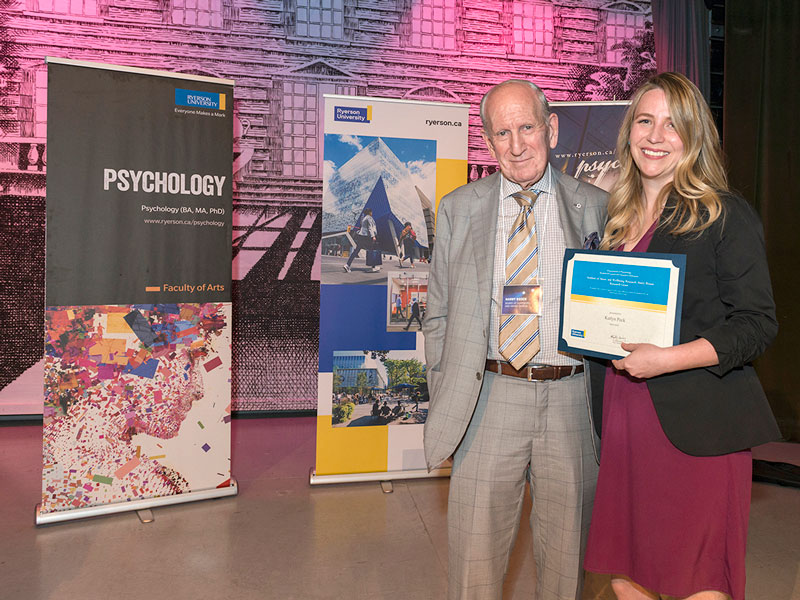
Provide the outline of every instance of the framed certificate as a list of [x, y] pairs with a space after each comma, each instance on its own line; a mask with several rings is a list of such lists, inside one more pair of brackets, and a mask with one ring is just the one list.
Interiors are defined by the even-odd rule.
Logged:
[[679, 343], [680, 320], [686, 259], [686, 255], [566, 249], [562, 278], [558, 350], [566, 352], [611, 359], [624, 357], [628, 353], [621, 349], [621, 343], [650, 343], [664, 348]]

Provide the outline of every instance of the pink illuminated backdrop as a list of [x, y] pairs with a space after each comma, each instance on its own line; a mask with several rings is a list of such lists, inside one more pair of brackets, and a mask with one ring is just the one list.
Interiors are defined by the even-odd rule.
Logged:
[[[529, 78], [542, 87], [551, 100], [625, 99], [642, 78], [655, 69], [650, 0], [504, 0], [488, 3], [471, 0], [383, 0], [367, 3], [350, 0], [311, 1], [213, 0], [0, 0], [0, 196], [3, 218], [0, 222], [0, 412], [35, 412], [41, 405], [41, 366], [43, 342], [44, 207], [46, 163], [46, 56], [51, 56], [235, 79], [234, 207], [233, 409], [247, 411], [312, 410], [316, 405], [319, 291], [317, 257], [321, 233], [322, 149], [321, 107], [324, 93], [461, 102], [476, 106], [489, 85], [511, 77]], [[469, 175], [472, 180], [495, 170], [480, 138], [477, 108], [470, 110]]]

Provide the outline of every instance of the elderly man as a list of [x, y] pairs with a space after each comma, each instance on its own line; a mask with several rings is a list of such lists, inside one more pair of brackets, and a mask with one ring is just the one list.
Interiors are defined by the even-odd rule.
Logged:
[[[431, 265], [426, 316], [423, 327], [431, 406], [424, 429], [425, 454], [430, 469], [453, 456], [448, 509], [449, 551], [449, 599], [499, 599], [519, 521], [527, 479], [534, 505], [530, 520], [537, 571], [537, 599], [576, 599], [581, 591], [583, 550], [591, 512], [597, 470], [582, 361], [577, 357], [556, 351], [562, 265], [565, 248], [581, 247], [604, 230], [607, 193], [560, 173], [548, 165], [549, 151], [557, 146], [558, 122], [540, 88], [527, 81], [510, 80], [491, 88], [481, 101], [482, 133], [491, 155], [499, 162], [500, 172], [461, 187], [443, 198], [438, 209], [436, 247]], [[538, 314], [519, 314], [510, 307], [514, 291], [542, 295]]]

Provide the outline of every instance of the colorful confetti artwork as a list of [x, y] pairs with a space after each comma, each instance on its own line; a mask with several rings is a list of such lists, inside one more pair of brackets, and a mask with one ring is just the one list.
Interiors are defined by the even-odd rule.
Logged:
[[170, 495], [229, 485], [230, 470], [231, 303], [226, 303], [48, 307], [46, 311], [43, 471], [42, 508], [43, 513]]

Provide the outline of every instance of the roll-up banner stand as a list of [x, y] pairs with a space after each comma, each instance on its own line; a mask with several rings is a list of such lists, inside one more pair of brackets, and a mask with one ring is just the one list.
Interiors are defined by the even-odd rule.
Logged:
[[48, 59], [47, 210], [44, 407], [42, 503], [37, 506], [35, 523], [39, 524], [236, 494], [238, 489], [230, 473], [231, 347], [232, 117], [233, 81], [61, 59]]
[[[440, 197], [466, 182], [468, 106], [330, 95], [325, 97], [323, 204], [318, 418], [316, 467], [309, 476], [312, 484], [401, 479], [449, 475], [449, 467], [426, 472], [421, 435], [428, 408], [423, 341], [418, 317], [423, 318], [427, 294], [428, 260], [435, 246], [434, 212]], [[555, 103], [551, 107], [560, 117], [559, 145], [551, 154], [552, 167], [608, 190], [619, 173], [615, 153], [616, 135], [628, 102]], [[410, 226], [415, 235], [413, 244], [402, 232]], [[373, 226], [376, 240], [364, 238]]]
[[[449, 475], [449, 467], [427, 473], [422, 446], [422, 432], [428, 409], [423, 338], [420, 328], [426, 305], [430, 253], [435, 246], [435, 208], [439, 198], [467, 181], [468, 105], [329, 95], [324, 96], [324, 152], [319, 374], [316, 467], [309, 478], [312, 484]], [[359, 235], [370, 230], [374, 235]]]

